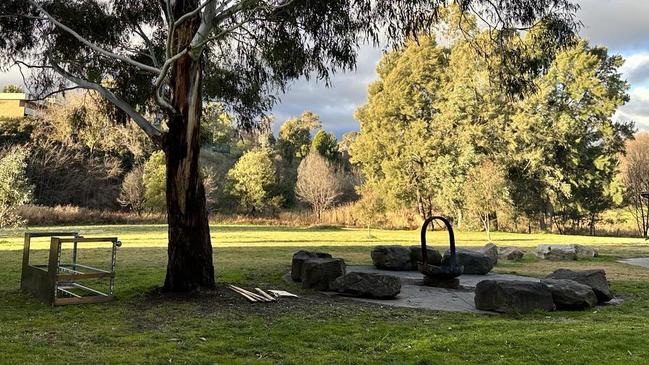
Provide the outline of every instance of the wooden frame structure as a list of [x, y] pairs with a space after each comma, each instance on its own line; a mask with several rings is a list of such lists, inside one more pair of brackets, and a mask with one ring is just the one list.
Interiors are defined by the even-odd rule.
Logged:
[[[86, 238], [75, 232], [25, 232], [21, 282], [21, 291], [30, 294], [51, 305], [60, 305], [105, 302], [114, 299], [115, 268], [117, 248], [121, 246], [121, 242], [115, 237]], [[112, 243], [110, 270], [104, 270], [81, 264], [77, 262], [79, 244], [88, 243], [102, 243]], [[31, 239], [38, 237], [50, 237], [48, 264], [30, 264], [30, 257]], [[108, 279], [108, 292], [99, 291], [81, 283], [85, 280]], [[61, 263], [62, 243], [72, 243], [72, 257], [70, 263]]]

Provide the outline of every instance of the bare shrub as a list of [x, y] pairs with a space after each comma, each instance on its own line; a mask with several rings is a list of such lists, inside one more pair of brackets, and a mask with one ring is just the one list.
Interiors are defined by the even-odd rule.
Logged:
[[296, 191], [297, 196], [311, 206], [316, 217], [320, 220], [323, 211], [332, 206], [341, 194], [341, 185], [342, 177], [332, 164], [318, 153], [312, 151], [302, 160], [298, 168]]
[[120, 161], [116, 158], [109, 156], [90, 156], [82, 150], [52, 142], [48, 142], [38, 145], [34, 145], [32, 155], [28, 163], [27, 172], [28, 178], [34, 185], [34, 201], [38, 204], [51, 206], [62, 205], [71, 205], [99, 209], [113, 209], [117, 207], [117, 199], [120, 193], [121, 174]]
[[643, 132], [635, 135], [634, 139], [627, 142], [626, 147], [626, 154], [620, 158], [621, 166], [621, 180], [625, 188], [625, 199], [629, 205], [630, 210], [636, 220], [638, 230], [641, 235], [646, 236], [649, 229], [649, 212], [643, 203], [642, 192], [649, 191], [649, 132]]
[[125, 177], [122, 183], [120, 194], [117, 201], [124, 207], [139, 214], [143, 212], [144, 208], [145, 200], [144, 171], [144, 165], [138, 165], [131, 170]]

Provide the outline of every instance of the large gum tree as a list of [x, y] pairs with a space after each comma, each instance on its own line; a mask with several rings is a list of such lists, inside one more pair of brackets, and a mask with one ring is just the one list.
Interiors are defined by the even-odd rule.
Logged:
[[[437, 22], [438, 10], [452, 2], [444, 0], [27, 0], [3, 0], [0, 4], [0, 66], [16, 65], [29, 70], [27, 85], [36, 99], [75, 88], [96, 90], [113, 106], [116, 120], [135, 122], [164, 152], [166, 157], [166, 194], [168, 217], [168, 262], [164, 290], [177, 292], [215, 288], [215, 281], [205, 196], [198, 166], [200, 121], [203, 101], [217, 101], [226, 106], [243, 128], [251, 128], [276, 100], [273, 95], [284, 89], [291, 80], [309, 76], [327, 80], [332, 72], [355, 68], [358, 45], [366, 42], [399, 44], [405, 39], [430, 30]], [[554, 36], [559, 39], [563, 31], [573, 29], [572, 15], [577, 8], [567, 0], [457, 0], [461, 12], [474, 12], [495, 28], [505, 29], [530, 27], [541, 18], [556, 25]]]

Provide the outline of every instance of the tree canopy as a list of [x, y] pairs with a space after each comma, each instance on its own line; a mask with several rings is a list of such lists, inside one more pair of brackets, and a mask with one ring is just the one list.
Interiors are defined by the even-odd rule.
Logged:
[[[69, 86], [68, 81], [81, 87], [98, 90], [122, 111], [135, 120], [152, 136], [160, 135], [138, 114], [155, 110], [155, 104], [170, 112], [173, 89], [168, 72], [186, 54], [194, 58], [204, 55], [205, 71], [202, 87], [206, 98], [220, 101], [230, 109], [239, 123], [246, 124], [272, 105], [274, 90], [282, 90], [292, 78], [315, 76], [326, 80], [334, 69], [353, 69], [356, 63], [357, 45], [363, 42], [377, 42], [381, 37], [395, 44], [430, 29], [437, 23], [441, 10], [453, 1], [334, 0], [322, 1], [292, 0], [165, 1], [147, 0], [119, 0], [109, 3], [98, 0], [71, 1], [51, 0], [8, 0], [0, 4], [0, 32], [5, 35], [0, 42], [0, 60], [5, 64], [33, 68], [34, 76], [27, 85], [37, 96]], [[459, 11], [478, 13], [495, 29], [531, 28], [541, 19], [553, 26], [547, 36], [559, 42], [576, 27], [572, 17], [577, 6], [566, 0], [522, 0], [495, 3], [485, 0], [459, 1]], [[187, 24], [193, 28], [188, 47], [180, 48], [176, 32]]]
[[[217, 102], [233, 115], [236, 125], [253, 127], [276, 101], [275, 95], [299, 77], [315, 77], [328, 81], [332, 71], [353, 69], [356, 65], [358, 45], [365, 42], [400, 44], [405, 40], [431, 30], [449, 0], [150, 0], [7, 0], [0, 3], [0, 65], [30, 68], [32, 77], [27, 84], [30, 93], [40, 99], [52, 93], [78, 88], [95, 90], [114, 106], [113, 117], [119, 121], [133, 120], [164, 152], [166, 165], [166, 202], [169, 227], [169, 259], [164, 289], [170, 291], [185, 291], [215, 287], [205, 193], [198, 166], [203, 101]], [[492, 29], [499, 29], [494, 40], [515, 29], [531, 29], [542, 20], [546, 32], [538, 32], [541, 45], [562, 43], [572, 35], [576, 25], [572, 18], [577, 6], [566, 0], [524, 0], [493, 2], [489, 0], [457, 1], [459, 13], [477, 12]], [[518, 77], [513, 77], [507, 85], [517, 85]], [[519, 62], [513, 62], [513, 67], [527, 67]]]
[[[614, 204], [618, 153], [624, 151], [624, 142], [633, 132], [633, 124], [613, 121], [614, 111], [628, 100], [626, 84], [618, 70], [623, 61], [620, 56], [611, 56], [603, 47], [593, 47], [578, 39], [543, 55], [545, 61], [533, 63], [525, 74], [527, 86], [512, 95], [503, 84], [511, 82], [510, 70], [499, 57], [479, 57], [478, 53], [491, 47], [489, 32], [475, 29], [475, 43], [459, 39], [446, 48], [429, 36], [388, 53], [376, 68], [380, 79], [369, 86], [369, 102], [357, 110], [356, 117], [361, 123], [361, 131], [351, 148], [352, 161], [360, 164], [371, 188], [383, 192], [391, 204], [399, 206], [416, 206], [422, 216], [430, 216], [434, 210], [461, 219], [466, 206], [465, 184], [469, 175], [487, 158], [504, 168], [513, 202], [518, 211], [541, 221], [549, 217], [561, 229], [568, 224], [572, 227], [585, 219], [592, 225], [598, 214]], [[537, 59], [536, 30], [521, 37], [505, 38], [509, 48], [526, 50], [525, 58], [530, 62]], [[476, 50], [476, 43], [483, 46]]]

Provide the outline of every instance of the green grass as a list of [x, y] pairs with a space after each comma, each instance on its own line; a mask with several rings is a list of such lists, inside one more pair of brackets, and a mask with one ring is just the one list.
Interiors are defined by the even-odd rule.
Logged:
[[[300, 300], [284, 300], [275, 304], [251, 304], [223, 289], [189, 297], [163, 297], [145, 294], [163, 282], [166, 257], [166, 227], [161, 225], [124, 226], [56, 227], [60, 229], [76, 229], [88, 236], [117, 235], [124, 243], [118, 255], [117, 300], [111, 303], [50, 308], [18, 292], [22, 244], [21, 231], [0, 231], [0, 363], [17, 364], [47, 363], [56, 364], [185, 364], [279, 363], [292, 364], [443, 364], [478, 363], [527, 364], [647, 363], [649, 356], [649, 270], [616, 263], [618, 257], [649, 256], [649, 245], [642, 239], [624, 238], [494, 233], [494, 242], [503, 246], [532, 247], [540, 243], [581, 243], [597, 247], [602, 255], [594, 260], [565, 263], [539, 261], [529, 254], [522, 263], [500, 263], [495, 270], [541, 276], [559, 267], [587, 268], [600, 266], [606, 270], [615, 293], [624, 298], [624, 305], [581, 312], [539, 313], [521, 316], [457, 314], [364, 305], [303, 290], [282, 280], [282, 274], [288, 270], [292, 253], [300, 248], [309, 247], [327, 251], [353, 264], [370, 264], [369, 247], [380, 243], [417, 244], [417, 231], [372, 231], [373, 238], [368, 240], [366, 231], [353, 229], [314, 229], [260, 226], [213, 226], [212, 231], [217, 279], [220, 283], [233, 282], [247, 287], [282, 288], [302, 295]], [[484, 245], [484, 233], [457, 232], [458, 246]], [[108, 251], [100, 246], [87, 250], [83, 258], [96, 265]], [[428, 240], [434, 245], [447, 245], [445, 232], [431, 232]], [[43, 239], [35, 244], [35, 259], [43, 259], [47, 242]]]

